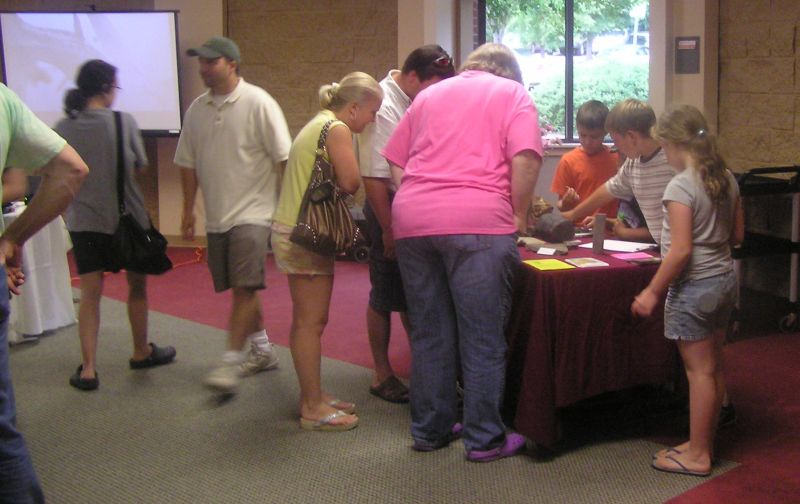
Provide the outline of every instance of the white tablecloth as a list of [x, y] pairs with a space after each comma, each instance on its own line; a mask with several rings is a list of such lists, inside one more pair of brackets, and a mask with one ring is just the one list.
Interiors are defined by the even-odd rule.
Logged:
[[[73, 324], [77, 321], [74, 307], [67, 256], [69, 240], [63, 219], [58, 217], [29, 239], [23, 247], [23, 271], [25, 275], [25, 282], [22, 286], [20, 296], [11, 296], [11, 309], [9, 329], [9, 343], [17, 343], [23, 341], [23, 335], [38, 335], [44, 332]], [[13, 222], [24, 209], [23, 207], [10, 214], [2, 215], [6, 226]]]

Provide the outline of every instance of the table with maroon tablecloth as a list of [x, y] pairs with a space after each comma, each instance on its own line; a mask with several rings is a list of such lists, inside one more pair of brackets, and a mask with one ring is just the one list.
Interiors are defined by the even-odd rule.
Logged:
[[[656, 264], [639, 265], [616, 259], [607, 254], [595, 255], [588, 249], [572, 249], [568, 255], [554, 258], [594, 257], [610, 264], [606, 267], [576, 268], [567, 270], [541, 271], [522, 262], [515, 280], [513, 305], [507, 337], [509, 345], [506, 396], [504, 415], [518, 431], [539, 445], [553, 447], [558, 439], [558, 409], [599, 394], [645, 384], [659, 384], [673, 381], [678, 367], [678, 357], [675, 344], [663, 338], [663, 304], [651, 318], [644, 319], [632, 316], [630, 310], [633, 299], [649, 282], [657, 269]], [[546, 258], [520, 248], [523, 260]]]

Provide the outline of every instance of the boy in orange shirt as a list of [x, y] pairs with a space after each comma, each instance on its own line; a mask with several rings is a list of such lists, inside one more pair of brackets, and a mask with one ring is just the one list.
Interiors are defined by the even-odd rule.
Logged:
[[[585, 197], [592, 194], [596, 189], [617, 173], [619, 162], [618, 154], [602, 143], [606, 134], [605, 123], [609, 109], [600, 101], [590, 100], [581, 105], [577, 112], [576, 121], [580, 146], [563, 155], [557, 167], [550, 190], [559, 196], [558, 209], [564, 212], [573, 208]], [[596, 210], [614, 218], [617, 213], [617, 199]]]

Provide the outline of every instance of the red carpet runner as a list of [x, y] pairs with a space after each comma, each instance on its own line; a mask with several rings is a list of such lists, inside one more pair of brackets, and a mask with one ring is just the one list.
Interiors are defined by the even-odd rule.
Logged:
[[[737, 461], [740, 466], [713, 480], [679, 496], [668, 502], [685, 504], [702, 503], [800, 503], [800, 398], [800, 374], [797, 370], [800, 359], [800, 333], [761, 337], [737, 342], [725, 348], [727, 384], [738, 413], [738, 422], [734, 427], [719, 434], [717, 444], [717, 455], [722, 458]], [[663, 442], [682, 442], [686, 439], [676, 439]]]

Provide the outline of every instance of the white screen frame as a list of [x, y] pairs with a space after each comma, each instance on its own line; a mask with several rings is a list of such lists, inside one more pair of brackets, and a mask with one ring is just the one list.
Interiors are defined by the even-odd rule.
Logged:
[[152, 136], [172, 136], [180, 133], [182, 116], [179, 75], [177, 11], [115, 11], [111, 12], [0, 12], [0, 32], [2, 39], [3, 76], [6, 84], [47, 124], [53, 126], [63, 115], [63, 96], [68, 89], [75, 87], [74, 78], [80, 65], [90, 59], [103, 59], [118, 68], [117, 79], [121, 89], [112, 108], [132, 113], [144, 135]]

